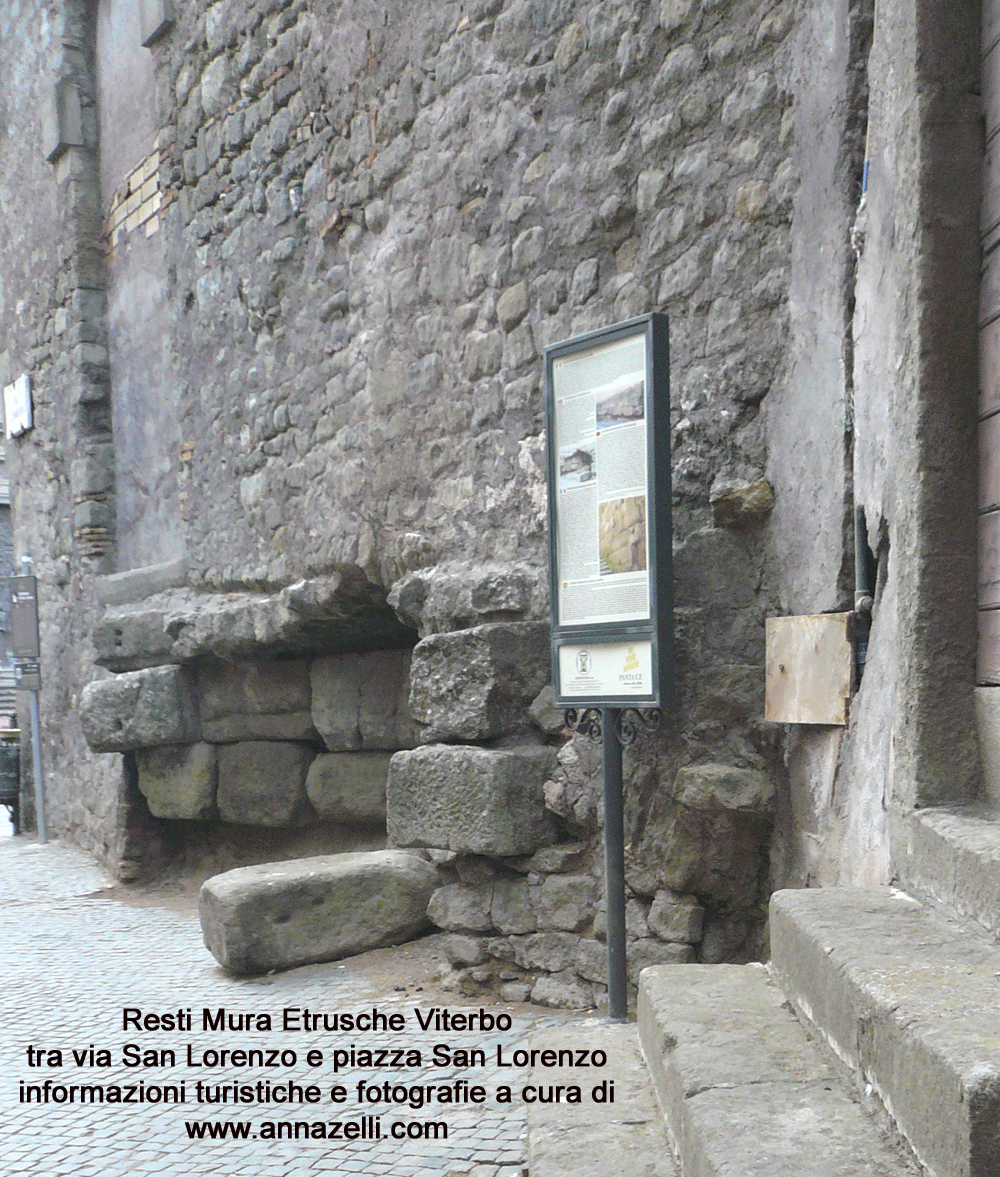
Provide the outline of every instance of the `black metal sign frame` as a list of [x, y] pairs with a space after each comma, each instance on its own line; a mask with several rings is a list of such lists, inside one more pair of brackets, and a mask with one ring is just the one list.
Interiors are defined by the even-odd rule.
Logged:
[[[653, 313], [546, 347], [545, 360], [548, 461], [549, 553], [554, 698], [557, 706], [633, 708], [666, 705], [673, 699], [672, 542], [668, 317]], [[610, 563], [610, 544], [620, 539], [625, 559]], [[633, 520], [625, 533], [626, 511]], [[636, 517], [644, 515], [645, 535]]]

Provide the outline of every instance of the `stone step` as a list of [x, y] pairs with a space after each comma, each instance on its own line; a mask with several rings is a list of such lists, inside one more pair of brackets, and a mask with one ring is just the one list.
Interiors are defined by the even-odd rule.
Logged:
[[853, 1098], [831, 1061], [822, 1056], [790, 1009], [782, 992], [763, 964], [658, 966], [643, 971], [639, 987], [638, 1030], [658, 1099], [677, 1148], [683, 1177], [913, 1177], [920, 1171], [900, 1142]]
[[920, 1160], [936, 1177], [996, 1177], [1000, 1172], [1000, 950], [990, 938], [951, 921], [894, 888], [833, 889], [778, 891], [771, 901], [772, 967], [789, 997], [850, 1068], [872, 1086]]
[[909, 816], [904, 844], [905, 856], [902, 865], [904, 887], [912, 893], [927, 897], [978, 923], [995, 935], [1000, 935], [1000, 812], [986, 804], [975, 806], [918, 810]]
[[[609, 1173], [632, 1177], [679, 1177], [640, 1051], [635, 1026], [587, 1019], [535, 1033], [530, 1040], [530, 1049], [576, 1051], [583, 1049], [606, 1052], [607, 1064], [599, 1068], [554, 1067], [534, 1066], [526, 1084], [545, 1088], [579, 1086], [582, 1097], [581, 1103], [531, 1102], [528, 1106], [528, 1158], [531, 1177], [608, 1177]], [[614, 1101], [595, 1102], [592, 1096], [594, 1086], [614, 1083]]]

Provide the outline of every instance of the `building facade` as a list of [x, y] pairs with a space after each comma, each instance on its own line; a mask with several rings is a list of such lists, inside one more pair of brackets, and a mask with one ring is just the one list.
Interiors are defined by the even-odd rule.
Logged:
[[[601, 984], [582, 954], [600, 937], [599, 760], [544, 704], [549, 673], [543, 354], [545, 345], [655, 309], [670, 315], [677, 703], [625, 763], [631, 933], [639, 960], [748, 959], [765, 953], [765, 899], [776, 886], [936, 883], [927, 867], [941, 809], [985, 799], [976, 714], [976, 403], [983, 133], [980, 67], [994, 19], [971, 4], [713, 0], [396, 3], [392, 0], [197, 0], [11, 0], [0, 17], [0, 385], [30, 374], [34, 426], [8, 444], [15, 538], [41, 578], [43, 751], [52, 828], [132, 878], [179, 858], [215, 865], [382, 843], [386, 776], [391, 796], [430, 799], [446, 784], [473, 811], [516, 778], [541, 809], [532, 841], [441, 837], [388, 814], [395, 841], [426, 846], [456, 873], [436, 922], [508, 943], [498, 954], [571, 987]], [[861, 547], [876, 573], [868, 660], [845, 726], [764, 724], [765, 618], [853, 609], [856, 507], [867, 519]], [[991, 693], [977, 699], [989, 747]]]

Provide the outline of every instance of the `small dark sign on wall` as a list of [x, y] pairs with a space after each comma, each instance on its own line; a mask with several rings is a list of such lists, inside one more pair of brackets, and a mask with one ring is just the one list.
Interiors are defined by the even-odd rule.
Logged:
[[555, 703], [565, 706], [657, 706], [671, 700], [673, 684], [672, 565], [668, 325], [666, 315], [650, 314], [548, 347], [545, 351], [553, 677]]
[[37, 660], [40, 655], [39, 626], [37, 596], [37, 581], [34, 575], [23, 575], [9, 578], [9, 583], [11, 602], [11, 629], [12, 649], [15, 659]]

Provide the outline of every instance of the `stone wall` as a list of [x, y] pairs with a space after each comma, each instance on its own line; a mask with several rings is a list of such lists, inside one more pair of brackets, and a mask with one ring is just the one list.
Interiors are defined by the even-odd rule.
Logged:
[[[758, 952], [775, 820], [774, 878], [788, 877], [804, 798], [789, 791], [783, 736], [761, 727], [764, 615], [848, 604], [852, 258], [848, 245], [864, 129], [866, 9], [751, 0], [383, 2], [372, 0], [223, 0], [174, 5], [176, 21], [143, 31], [126, 0], [102, 0], [94, 26], [81, 32], [82, 141], [47, 163], [33, 122], [36, 82], [20, 71], [3, 154], [25, 161], [0, 188], [31, 205], [24, 228], [41, 261], [5, 272], [0, 327], [10, 372], [32, 371], [37, 427], [15, 445], [18, 538], [40, 561], [47, 684], [43, 696], [54, 825], [112, 861], [152, 856], [185, 830], [221, 829], [267, 809], [223, 786], [239, 757], [290, 756], [281, 822], [314, 821], [350, 807], [328, 757], [350, 757], [365, 797], [391, 751], [402, 798], [449, 752], [498, 788], [513, 757], [529, 762], [543, 843], [515, 850], [395, 830], [390, 786], [389, 833], [454, 858], [455, 887], [493, 887], [483, 928], [458, 928], [441, 899], [442, 925], [481, 939], [510, 972], [524, 936], [582, 937], [592, 955], [600, 924], [596, 759], [580, 737], [569, 740], [539, 699], [548, 677], [542, 351], [545, 344], [652, 309], [670, 314], [678, 700], [659, 735], [635, 746], [625, 764], [633, 937], [710, 960]], [[75, 718], [80, 696], [123, 698], [134, 675], [191, 683], [189, 724], [90, 756]], [[343, 660], [411, 648], [407, 731], [397, 726], [399, 694], [378, 675], [335, 675]], [[60, 29], [36, 71], [46, 84], [72, 71]], [[143, 111], [118, 143], [113, 118], [128, 78]], [[493, 915], [496, 889], [515, 891], [529, 932]], [[681, 940], [659, 933], [671, 905], [698, 910]], [[561, 887], [583, 913], [566, 928], [550, 912]], [[94, 63], [101, 63], [103, 132], [97, 159]], [[163, 800], [178, 775], [188, 782], [180, 814]], [[565, 941], [551, 973], [577, 969]], [[37, 294], [18, 315], [18, 280]], [[138, 839], [130, 857], [119, 848], [123, 829]], [[614, 559], [642, 560], [631, 541]]]

